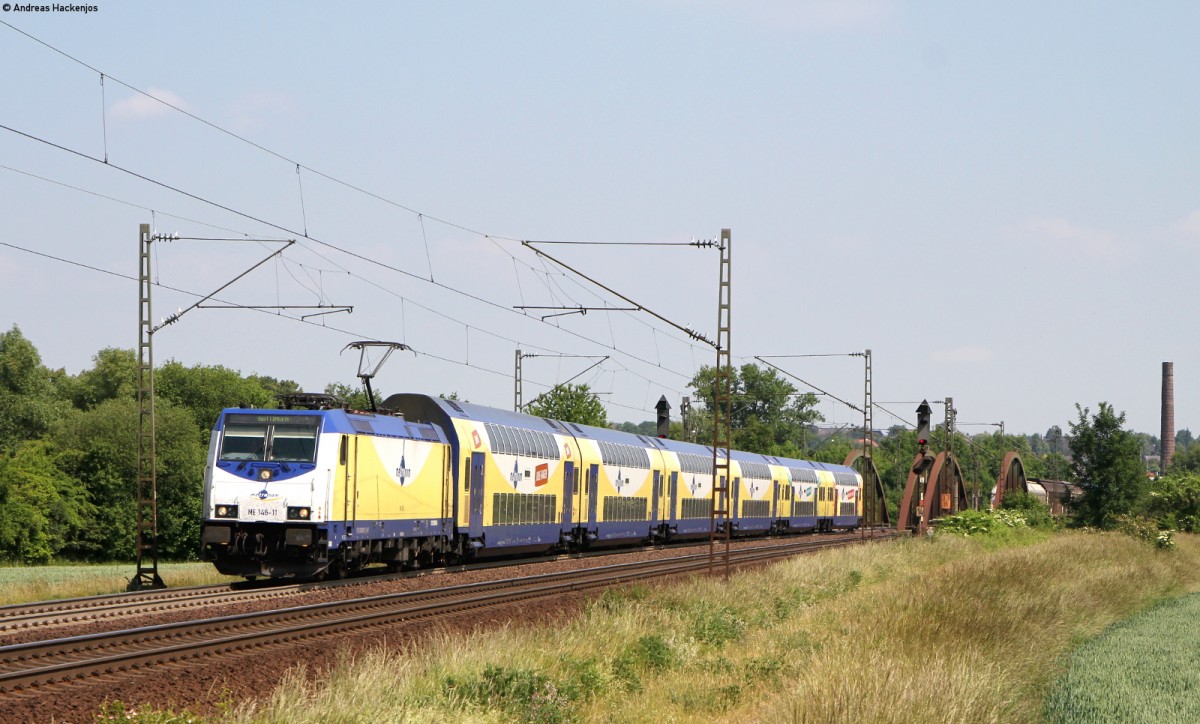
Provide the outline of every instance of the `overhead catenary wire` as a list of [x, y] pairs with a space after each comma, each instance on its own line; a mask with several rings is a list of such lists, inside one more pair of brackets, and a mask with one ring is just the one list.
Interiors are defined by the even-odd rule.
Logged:
[[[37, 37], [0, 19], [1, 24], [50, 50], [87, 69], [109, 79], [142, 96], [173, 110], [206, 126], [246, 144], [265, 153], [295, 166], [298, 175], [302, 169], [340, 185], [418, 216], [424, 233], [424, 218], [491, 240], [500, 239], [507, 241], [520, 242], [517, 238], [485, 233], [467, 226], [425, 213], [302, 163], [298, 160], [269, 148], [137, 87], [102, 71], [98, 68]], [[182, 193], [204, 203], [210, 203], [234, 214], [245, 215], [235, 210], [215, 203], [121, 168], [124, 171], [178, 193]], [[107, 147], [103, 161], [91, 156], [4, 126], [8, 130], [48, 143], [53, 146], [108, 165]], [[287, 233], [308, 238], [318, 243], [325, 243], [308, 235], [305, 221], [304, 233], [300, 234], [263, 220], [247, 216], [252, 220], [287, 231]], [[495, 304], [464, 291], [434, 282], [430, 264], [430, 277], [428, 281], [438, 286], [489, 304]], [[687, 242], [627, 242], [645, 245], [697, 245], [697, 241]], [[552, 326], [598, 344], [602, 344], [583, 335], [579, 335], [556, 324]], [[423, 278], [405, 270], [382, 265], [400, 273], [420, 279]], [[620, 352], [646, 364], [655, 364], [625, 352]], [[610, 345], [602, 345], [617, 351], [615, 336]], [[357, 256], [352, 252], [342, 249], [343, 253]], [[686, 378], [685, 374], [677, 373]]]
[[99, 77], [101, 93], [101, 107], [102, 129], [104, 156], [104, 162], [108, 163], [107, 128], [107, 108], [105, 88], [105, 77], [103, 73], [99, 73]]
[[[133, 92], [160, 104], [212, 129], [248, 145], [278, 159], [305, 169], [327, 180], [414, 214], [421, 214], [422, 212], [362, 188], [302, 163], [298, 160], [278, 152], [150, 93], [111, 75], [43, 40], [1, 19], [1, 24], [46, 48], [93, 72], [101, 75]], [[482, 232], [452, 221], [424, 214], [433, 221], [476, 235], [483, 236]], [[503, 237], [495, 237], [511, 241], [519, 241], [519, 239]]]
[[[0, 21], [5, 26], [54, 52], [91, 71], [97, 73], [103, 86], [107, 79], [205, 125], [275, 157], [293, 164], [296, 170], [300, 194], [302, 217], [302, 234], [283, 225], [275, 224], [149, 177], [129, 169], [111, 164], [108, 153], [106, 133], [106, 118], [102, 121], [104, 125], [104, 156], [100, 160], [90, 155], [9, 127], [4, 129], [116, 169], [147, 182], [267, 226], [288, 232], [370, 263], [378, 263], [351, 251], [312, 237], [307, 226], [306, 210], [301, 174], [304, 169], [330, 181], [417, 215], [422, 228], [430, 270], [430, 282], [442, 288], [492, 306], [500, 305], [465, 291], [434, 282], [428, 245], [428, 237], [424, 229], [424, 220], [427, 216], [432, 221], [473, 234], [484, 236], [494, 243], [496, 239], [519, 241], [515, 238], [483, 233], [465, 225], [427, 214], [314, 168], [244, 137], [185, 109], [112, 76], [68, 53], [6, 22]], [[686, 379], [688, 375], [663, 365], [660, 351], [656, 362], [619, 348], [609, 321], [611, 343], [607, 344], [556, 324], [550, 325], [582, 340], [605, 347], [640, 363], [658, 367]], [[663, 245], [683, 245], [695, 242], [612, 242], [616, 244]], [[404, 269], [380, 263], [381, 267], [397, 273], [422, 278]], [[658, 329], [638, 318], [638, 323], [643, 324], [657, 337]], [[102, 87], [102, 112], [106, 113], [106, 98]], [[670, 338], [682, 341], [669, 333], [664, 333]], [[688, 343], [694, 356], [694, 345]], [[82, 189], [77, 189], [89, 193], [95, 193]]]
[[[373, 259], [331, 243], [300, 232], [281, 224], [274, 223], [182, 189], [116, 164], [109, 163], [105, 166], [199, 202], [280, 231], [302, 237], [314, 243], [384, 269], [398, 273], [504, 311], [526, 317], [518, 312], [498, 303], [440, 282], [430, 280], [407, 270]], [[0, 128], [31, 140], [96, 163], [103, 163], [89, 154], [0, 123]], [[653, 362], [625, 350], [618, 349], [614, 339], [612, 344], [607, 344], [557, 325], [547, 324], [573, 336], [616, 351], [623, 355], [652, 366], [657, 366]], [[686, 374], [662, 367], [675, 374], [687, 378]], [[372, 282], [375, 287], [385, 288]]]
[[812, 384], [774, 364], [766, 361], [763, 357], [756, 357], [754, 358], [813, 389], [843, 404], [860, 413], [864, 412], [862, 408], [820, 388]]
[[[214, 296], [170, 285], [154, 282], [155, 287], [199, 298], [204, 297], [237, 308], [281, 318], [337, 333], [357, 339], [362, 339], [371, 336], [361, 331], [356, 331], [325, 323], [312, 322], [302, 316], [295, 316], [250, 305], [244, 305]], [[0, 246], [102, 274], [133, 282], [140, 281], [135, 276], [114, 271], [83, 262], [39, 251], [8, 242], [0, 241]], [[507, 379], [511, 379], [511, 371], [494, 369], [466, 361], [458, 360], [424, 350], [413, 350], [422, 356], [439, 361], [466, 367]], [[654, 412], [648, 408], [622, 404], [609, 399], [605, 404], [642, 412]], [[554, 387], [552, 383], [529, 379], [525, 383], [547, 388]], [[626, 372], [645, 379], [639, 374], [623, 367]]]

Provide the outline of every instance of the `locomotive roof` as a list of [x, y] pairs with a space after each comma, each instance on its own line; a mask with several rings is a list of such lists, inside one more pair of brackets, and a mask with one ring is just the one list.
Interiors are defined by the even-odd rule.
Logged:
[[403, 417], [359, 411], [350, 411], [339, 409], [315, 410], [290, 410], [226, 408], [218, 418], [214, 429], [222, 425], [228, 414], [259, 416], [273, 419], [264, 421], [277, 421], [273, 418], [297, 417], [316, 417], [322, 419], [322, 431], [347, 434], [370, 434], [387, 437], [395, 437], [446, 443], [446, 437], [438, 426], [426, 423], [406, 421]]

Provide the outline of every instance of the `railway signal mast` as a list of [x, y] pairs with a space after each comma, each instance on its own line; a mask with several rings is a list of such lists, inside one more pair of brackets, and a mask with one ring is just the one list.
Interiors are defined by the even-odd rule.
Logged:
[[[712, 518], [710, 532], [709, 573], [713, 571], [717, 541], [723, 540], [724, 577], [728, 580], [730, 573], [732, 522], [730, 509], [732, 479], [730, 457], [731, 449], [732, 397], [731, 342], [731, 234], [729, 229], [722, 229], [718, 249], [720, 253], [720, 265], [718, 295], [718, 312], [714, 401]], [[724, 525], [717, 525], [720, 516], [724, 516]]]
[[[918, 486], [915, 491], [918, 496], [923, 496], [926, 480], [934, 461], [934, 456], [928, 452], [928, 445], [931, 438], [931, 416], [932, 410], [927, 400], [923, 400], [916, 410], [918, 422], [917, 429], [918, 456], [912, 467], [912, 473], [916, 474]], [[917, 529], [923, 532], [926, 525], [926, 512], [925, 507], [927, 503], [922, 497], [918, 497], [916, 507]]]
[[[152, 233], [150, 224], [139, 224], [139, 331], [137, 373], [137, 406], [138, 412], [135, 516], [136, 520], [135, 537], [136, 571], [126, 587], [131, 591], [166, 587], [158, 571], [156, 435], [153, 341], [155, 333], [176, 322], [184, 315], [197, 308], [238, 309], [322, 309], [324, 314], [333, 311], [352, 311], [352, 307], [341, 305], [212, 305], [205, 303], [268, 261], [278, 258], [296, 240], [234, 238], [182, 237], [177, 233], [171, 235]], [[152, 315], [152, 242], [172, 242], [181, 240], [270, 243], [284, 245], [191, 305], [168, 316], [155, 326]]]
[[[730, 574], [730, 549], [732, 522], [728, 517], [731, 485], [730, 466], [732, 388], [731, 351], [731, 229], [721, 229], [719, 240], [694, 240], [690, 242], [662, 242], [656, 243], [533, 241], [526, 240], [521, 243], [536, 254], [633, 305], [633, 311], [642, 311], [685, 333], [691, 338], [712, 346], [717, 355], [714, 382], [714, 421], [712, 447], [713, 453], [713, 475], [710, 505], [710, 545], [709, 572], [713, 573], [718, 539], [724, 541], [724, 574], [727, 579]], [[720, 253], [717, 338], [715, 342], [688, 326], [678, 324], [575, 269], [537, 247], [542, 244], [676, 246], [684, 245], [699, 248], [717, 248]], [[565, 313], [586, 313], [583, 309], [562, 307]], [[717, 524], [720, 517], [725, 516], [722, 526]]]

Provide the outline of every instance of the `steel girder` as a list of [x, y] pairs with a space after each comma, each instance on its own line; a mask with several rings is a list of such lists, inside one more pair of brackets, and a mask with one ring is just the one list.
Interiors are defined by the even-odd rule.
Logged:
[[1017, 452], [1009, 451], [1003, 459], [1000, 472], [997, 479], [995, 492], [991, 505], [992, 509], [996, 509], [1001, 506], [1005, 496], [1010, 492], [1017, 491], [1028, 493], [1028, 483], [1023, 463]]
[[929, 453], [919, 454], [915, 457], [908, 477], [897, 523], [897, 530], [908, 530], [918, 533], [925, 533], [932, 522], [945, 515], [955, 514], [969, 507], [963, 475], [955, 455], [943, 451], [935, 457]]
[[862, 477], [863, 481], [862, 493], [863, 497], [863, 525], [869, 527], [890, 526], [890, 516], [887, 509], [883, 484], [873, 458], [866, 456], [861, 448], [849, 453], [843, 465], [855, 468]]

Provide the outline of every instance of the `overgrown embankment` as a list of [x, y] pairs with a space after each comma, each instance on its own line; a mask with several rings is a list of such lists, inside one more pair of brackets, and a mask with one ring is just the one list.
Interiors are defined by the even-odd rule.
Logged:
[[398, 653], [381, 650], [347, 659], [317, 682], [299, 673], [282, 684], [270, 701], [235, 712], [244, 720], [454, 721], [701, 721], [1037, 721], [1051, 684], [1062, 672], [1071, 646], [1162, 600], [1200, 588], [1200, 539], [1182, 535], [1174, 549], [1165, 552], [1121, 534], [1046, 534], [1026, 531], [999, 547], [953, 536], [868, 546], [799, 558], [770, 568], [736, 575], [733, 580], [699, 579], [678, 585], [608, 592], [569, 626], [534, 631], [520, 626], [471, 633], [437, 632], [415, 650]]

